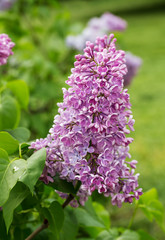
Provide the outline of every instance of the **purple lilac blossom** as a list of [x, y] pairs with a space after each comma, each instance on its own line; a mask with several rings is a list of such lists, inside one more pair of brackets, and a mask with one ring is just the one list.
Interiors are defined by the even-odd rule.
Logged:
[[[75, 56], [76, 60], [74, 67], [71, 71], [72, 73], [66, 82], [70, 87], [68, 90], [63, 88], [64, 99], [62, 103], [58, 103], [59, 110], [59, 114], [55, 116], [52, 128], [49, 131], [48, 136], [44, 139], [37, 140], [31, 144], [30, 148], [37, 150], [45, 147], [47, 151], [47, 157], [45, 167], [40, 179], [47, 184], [54, 181], [53, 179], [57, 172], [61, 178], [76, 184], [77, 180], [81, 182], [81, 186], [78, 192], [79, 201], [74, 200], [71, 202], [72, 206], [84, 205], [88, 197], [95, 190], [107, 197], [111, 195], [112, 204], [117, 204], [120, 208], [123, 202], [127, 202], [132, 203], [134, 197], [137, 200], [142, 193], [142, 188], [138, 189], [138, 178], [139, 174], [135, 174], [136, 160], [129, 161], [130, 156], [129, 151], [129, 145], [134, 139], [125, 136], [134, 130], [134, 121], [131, 110], [131, 106], [127, 89], [123, 89], [123, 77], [127, 72], [125, 61], [125, 52], [121, 50], [116, 50], [114, 34], [111, 34], [109, 38], [106, 36], [97, 38], [94, 44], [88, 41], [84, 50], [84, 54]], [[57, 192], [61, 197], [66, 198], [67, 194]]]
[[0, 11], [2, 11], [7, 10], [11, 8], [15, 1], [16, 0], [0, 0]]
[[8, 36], [7, 34], [0, 34], [0, 65], [3, 65], [7, 63], [7, 60], [10, 55], [13, 55], [13, 53], [11, 49], [15, 46], [15, 45]]
[[107, 12], [108, 13], [104, 13], [100, 18], [96, 17], [92, 18], [88, 23], [88, 26], [94, 29], [102, 29], [106, 32], [111, 31], [123, 31], [125, 30], [127, 26], [127, 22], [119, 17]]
[[86, 41], [89, 41], [94, 42], [97, 36], [99, 36], [101, 37], [110, 32], [117, 31], [121, 31], [125, 30], [127, 26], [127, 22], [119, 17], [107, 12], [108, 13], [104, 13], [100, 18], [96, 17], [92, 18], [88, 23], [86, 28], [82, 31], [82, 33], [76, 36], [71, 35], [67, 37], [66, 42], [69, 47], [74, 48], [78, 50], [83, 50], [83, 49], [85, 46]]
[[141, 58], [136, 56], [129, 52], [126, 52], [126, 63], [128, 72], [127, 73], [124, 77], [124, 86], [126, 86], [130, 85], [130, 84], [132, 81], [134, 77], [137, 73], [142, 63], [142, 59]]

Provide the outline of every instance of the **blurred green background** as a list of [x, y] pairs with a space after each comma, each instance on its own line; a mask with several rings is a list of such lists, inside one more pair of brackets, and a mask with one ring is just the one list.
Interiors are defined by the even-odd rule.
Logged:
[[[142, 58], [143, 63], [138, 74], [134, 79], [129, 89], [135, 123], [135, 131], [132, 135], [134, 140], [130, 147], [132, 158], [138, 160], [137, 172], [140, 172], [140, 185], [145, 191], [153, 187], [157, 188], [160, 199], [165, 207], [165, 192], [164, 188], [165, 180], [165, 85], [165, 13], [165, 2], [158, 0], [108, 0], [71, 1], [31, 0], [27, 1], [19, 0], [14, 3], [11, 9], [0, 12], [0, 33], [6, 32], [16, 44], [14, 50], [14, 54], [10, 59], [8, 65], [1, 67], [1, 81], [5, 80], [10, 81], [16, 79], [21, 79], [27, 82], [30, 90], [30, 102], [28, 111], [23, 111], [21, 117], [20, 126], [24, 126], [32, 130], [31, 139], [45, 137], [52, 123], [54, 116], [57, 112], [56, 102], [62, 101], [62, 92], [61, 88], [65, 86], [65, 81], [70, 73], [70, 69], [73, 65], [75, 51], [68, 49], [65, 42], [66, 37], [70, 32], [80, 33], [83, 28], [91, 17], [98, 16], [107, 11], [111, 12], [125, 19], [128, 23], [127, 30], [119, 37], [122, 48]], [[131, 206], [125, 205], [121, 210], [114, 207], [110, 209], [112, 225], [117, 226], [127, 226], [132, 210]], [[139, 212], [133, 226], [135, 228], [139, 226], [146, 228], [155, 236], [159, 239], [165, 239], [163, 233], [155, 223], [147, 223], [145, 218]]]

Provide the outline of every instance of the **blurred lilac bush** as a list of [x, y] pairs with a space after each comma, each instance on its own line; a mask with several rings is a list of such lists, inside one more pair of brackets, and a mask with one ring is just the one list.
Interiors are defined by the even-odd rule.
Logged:
[[[124, 31], [127, 27], [127, 22], [121, 18], [112, 14], [107, 12], [103, 14], [100, 18], [97, 17], [91, 18], [87, 24], [87, 26], [82, 32], [82, 33], [76, 36], [70, 35], [66, 38], [66, 43], [68, 47], [81, 51], [85, 46], [86, 41], [89, 41], [94, 42], [97, 36], [103, 37], [106, 34], [114, 32], [119, 32]], [[128, 54], [126, 51], [126, 63], [128, 71], [128, 72], [124, 78], [124, 86], [128, 86], [131, 82], [134, 76], [137, 74], [138, 70], [142, 63], [142, 60], [138, 57], [128, 52]]]
[[140, 67], [142, 63], [142, 59], [141, 58], [136, 56], [129, 52], [127, 52], [126, 55], [126, 63], [128, 72], [127, 73], [124, 77], [124, 85], [126, 86], [130, 85], [131, 82], [134, 77], [134, 75], [135, 77], [137, 73], [139, 69], [139, 67]]
[[10, 9], [16, 0], [0, 0], [0, 11], [4, 11], [5, 10]]
[[[77, 55], [75, 64], [71, 75], [66, 82], [71, 87], [67, 90], [63, 88], [64, 97], [64, 101], [58, 104], [59, 108], [59, 115], [55, 116], [53, 125], [49, 132], [48, 136], [44, 139], [37, 140], [31, 144], [30, 148], [38, 150], [44, 147], [47, 149], [47, 156], [46, 165], [41, 178], [46, 184], [54, 181], [53, 177], [58, 173], [61, 179], [65, 179], [69, 182], [76, 184], [77, 180], [81, 182], [81, 186], [78, 193], [79, 199], [79, 203], [83, 205], [87, 199], [88, 195], [91, 195], [94, 190], [98, 190], [99, 194], [103, 193], [106, 197], [111, 196], [112, 200], [112, 204], [117, 204], [120, 208], [123, 202], [127, 202], [132, 203], [133, 198], [139, 199], [139, 195], [142, 195], [142, 190], [138, 189], [138, 174], [133, 173], [137, 162], [134, 160], [129, 162], [125, 159], [131, 157], [129, 153], [129, 145], [134, 139], [125, 136], [135, 129], [133, 129], [134, 120], [132, 116], [131, 107], [127, 90], [123, 90], [123, 77], [127, 72], [127, 68], [125, 62], [125, 52], [121, 50], [116, 50], [114, 35], [112, 33], [108, 39], [106, 35], [102, 38], [98, 37], [95, 43], [87, 42], [83, 55]], [[62, 198], [68, 195], [61, 193]], [[74, 199], [73, 206], [77, 206]]]
[[71, 35], [66, 38], [66, 42], [69, 47], [79, 50], [82, 50], [85, 46], [86, 41], [89, 41], [94, 42], [97, 36], [101, 36], [101, 37], [110, 32], [119, 31], [123, 31], [126, 29], [127, 25], [126, 21], [110, 13], [105, 13], [99, 18], [95, 17], [89, 20], [88, 24], [87, 22], [87, 26], [82, 32], [82, 33], [76, 36], [73, 36]]

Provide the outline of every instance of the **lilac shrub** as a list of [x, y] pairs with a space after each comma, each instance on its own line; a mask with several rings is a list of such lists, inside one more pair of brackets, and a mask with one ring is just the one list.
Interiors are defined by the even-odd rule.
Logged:
[[15, 45], [8, 36], [7, 34], [0, 34], [0, 65], [3, 65], [7, 63], [7, 60], [10, 55], [13, 55], [12, 49]]
[[[108, 33], [116, 31], [120, 32], [125, 30], [127, 27], [127, 22], [121, 18], [112, 14], [107, 12], [103, 14], [100, 18], [96, 17], [92, 18], [88, 23], [86, 28], [82, 31], [82, 33], [76, 36], [71, 35], [66, 38], [66, 44], [71, 48], [76, 49], [82, 51], [85, 46], [86, 41], [89, 41], [94, 42], [97, 36], [101, 37]], [[142, 59], [134, 55], [129, 52], [126, 52], [126, 57], [127, 73], [124, 77], [124, 86], [128, 86], [136, 75], [142, 63]]]
[[131, 84], [129, 83], [131, 83], [133, 79], [136, 75], [142, 63], [142, 59], [136, 56], [129, 52], [127, 52], [126, 55], [126, 63], [128, 72], [127, 73], [124, 77], [124, 86], [127, 86]]
[[113, 13], [105, 12], [100, 18], [96, 17], [93, 18], [88, 22], [88, 26], [94, 29], [105, 29], [103, 30], [107, 32], [110, 31], [123, 31], [125, 30], [127, 26], [127, 22], [121, 18], [117, 16], [112, 14]]
[[0, 11], [2, 11], [7, 10], [11, 8], [15, 1], [16, 0], [0, 0]]
[[[58, 173], [61, 178], [73, 183], [75, 185], [77, 181], [81, 181], [81, 185], [77, 195], [79, 196], [78, 201], [74, 200], [70, 203], [74, 206], [83, 205], [89, 196], [95, 190], [107, 197], [111, 196], [112, 204], [117, 204], [120, 208], [123, 202], [127, 202], [132, 203], [134, 197], [137, 200], [142, 193], [142, 188], [138, 188], [138, 178], [139, 174], [135, 174], [136, 160], [129, 161], [130, 156], [129, 151], [129, 145], [134, 139], [125, 136], [134, 130], [134, 122], [131, 110], [131, 106], [127, 89], [123, 89], [123, 77], [127, 72], [125, 56], [125, 52], [121, 50], [116, 50], [114, 34], [111, 34], [109, 38], [106, 36], [97, 38], [94, 44], [88, 41], [84, 50], [84, 54], [75, 56], [76, 60], [74, 67], [71, 71], [72, 73], [66, 82], [70, 87], [68, 90], [63, 88], [64, 99], [62, 103], [58, 103], [59, 110], [59, 114], [55, 116], [53, 125], [46, 138], [37, 140], [31, 144], [30, 148], [37, 150], [45, 147], [47, 151], [47, 156], [45, 168], [40, 179], [47, 184], [54, 181], [54, 176]], [[66, 198], [67, 194], [57, 192], [60, 196]]]
[[119, 31], [123, 31], [125, 30], [127, 26], [127, 22], [119, 17], [107, 12], [108, 13], [104, 13], [100, 18], [96, 17], [92, 18], [88, 23], [86, 28], [82, 31], [82, 33], [76, 36], [71, 35], [67, 37], [66, 42], [67, 45], [72, 48], [79, 50], [83, 50], [84, 46], [85, 48], [86, 41], [89, 41], [94, 42], [97, 36], [99, 36], [101, 37], [110, 32]]

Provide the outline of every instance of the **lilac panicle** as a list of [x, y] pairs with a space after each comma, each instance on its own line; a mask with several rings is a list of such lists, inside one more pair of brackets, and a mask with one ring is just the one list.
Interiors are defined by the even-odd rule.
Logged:
[[91, 18], [88, 23], [86, 28], [82, 31], [82, 33], [76, 36], [70, 35], [68, 36], [66, 40], [66, 44], [70, 47], [79, 50], [83, 50], [87, 41], [89, 41], [94, 42], [97, 36], [103, 37], [105, 34], [116, 31], [121, 31], [125, 30], [127, 26], [127, 22], [119, 17], [107, 12], [108, 13], [104, 13], [100, 18], [98, 17]]
[[0, 34], [0, 65], [3, 65], [7, 63], [7, 60], [9, 56], [13, 54], [12, 49], [15, 45], [8, 36], [7, 34]]
[[136, 75], [142, 63], [142, 59], [141, 58], [136, 56], [129, 52], [126, 52], [126, 63], [128, 72], [127, 73], [124, 77], [124, 86], [127, 86], [131, 84], [129, 83], [131, 83], [133, 79]]
[[[128, 72], [125, 63], [125, 52], [121, 50], [116, 50], [114, 35], [112, 34], [108, 37], [106, 36], [97, 38], [94, 44], [88, 41], [84, 50], [84, 54], [75, 56], [76, 60], [74, 67], [71, 71], [72, 73], [66, 82], [70, 87], [68, 90], [63, 88], [63, 102], [58, 104], [59, 110], [59, 114], [55, 116], [52, 128], [50, 130], [48, 136], [44, 139], [37, 140], [30, 145], [32, 149], [38, 150], [44, 147], [47, 149], [47, 155], [46, 164], [41, 179], [47, 184], [54, 181], [53, 177], [58, 173], [60, 178], [76, 184], [77, 180], [81, 181], [81, 186], [78, 192], [79, 202], [82, 206], [95, 189], [106, 196], [111, 196], [112, 200], [112, 204], [117, 204], [120, 208], [123, 202], [127, 202], [132, 203], [134, 197], [138, 199], [142, 192], [138, 187], [138, 178], [139, 174], [135, 174], [136, 160], [130, 161], [126, 159], [131, 157], [129, 153], [129, 145], [133, 139], [125, 136], [133, 130], [134, 120], [132, 116], [131, 107], [129, 96], [126, 89], [123, 90], [123, 76]], [[66, 198], [68, 194], [59, 193], [61, 197]], [[77, 206], [78, 202], [74, 201], [70, 204]]]

